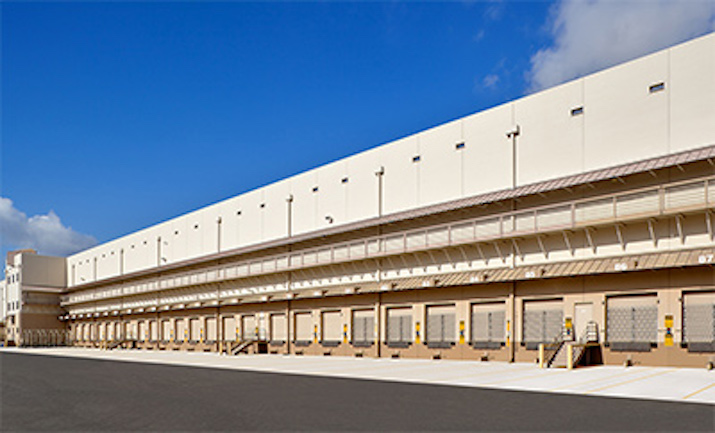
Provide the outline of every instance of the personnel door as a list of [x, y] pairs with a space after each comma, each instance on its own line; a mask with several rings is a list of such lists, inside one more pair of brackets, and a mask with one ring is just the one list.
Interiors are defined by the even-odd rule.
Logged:
[[593, 303], [577, 303], [575, 306], [574, 319], [575, 339], [580, 343], [585, 343], [587, 340], [588, 323], [594, 321], [593, 312]]

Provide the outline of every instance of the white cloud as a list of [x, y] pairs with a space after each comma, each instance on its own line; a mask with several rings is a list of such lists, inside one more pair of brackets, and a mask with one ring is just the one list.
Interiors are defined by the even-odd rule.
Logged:
[[482, 84], [484, 88], [492, 88], [496, 86], [500, 79], [498, 75], [494, 74], [490, 74], [486, 76], [482, 79]]
[[706, 33], [715, 29], [715, 0], [637, 0], [623, 1], [601, 0], [561, 0], [553, 7], [549, 29], [553, 39], [552, 45], [540, 50], [531, 57], [531, 68], [527, 75], [530, 90], [540, 90], [652, 52]]
[[36, 215], [28, 218], [26, 214], [15, 208], [13, 202], [8, 198], [0, 197], [0, 243], [3, 248], [33, 248], [41, 254], [65, 256], [92, 246], [98, 243], [94, 237], [74, 231], [71, 227], [64, 226], [59, 217], [52, 211], [45, 215]]

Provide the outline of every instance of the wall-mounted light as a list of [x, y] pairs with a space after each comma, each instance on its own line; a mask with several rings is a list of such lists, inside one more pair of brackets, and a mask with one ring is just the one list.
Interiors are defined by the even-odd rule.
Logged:
[[515, 125], [512, 129], [506, 132], [506, 137], [510, 139], [516, 137], [518, 137], [520, 134], [520, 129], [519, 125]]

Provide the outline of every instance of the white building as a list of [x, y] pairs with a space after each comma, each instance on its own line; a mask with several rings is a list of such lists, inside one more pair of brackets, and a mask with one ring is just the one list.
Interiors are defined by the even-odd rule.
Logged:
[[65, 339], [65, 325], [59, 319], [63, 312], [59, 305], [60, 294], [67, 288], [66, 279], [66, 262], [65, 258], [37, 255], [34, 250], [20, 250], [7, 253], [5, 272], [5, 279], [1, 284], [3, 305], [1, 321], [5, 323], [5, 340], [10, 344], [48, 344], [52, 341], [55, 345]]
[[75, 254], [66, 259], [67, 287], [62, 303], [76, 344], [96, 344], [101, 340], [133, 340], [148, 348], [216, 350], [237, 340], [264, 340], [272, 345], [260, 349], [281, 353], [442, 357], [523, 360], [533, 359], [535, 344], [566, 336], [574, 340], [594, 331], [606, 363], [632, 359], [642, 363], [687, 365], [703, 363], [715, 348], [715, 328], [707, 312], [715, 310], [712, 210], [715, 199], [715, 34], [709, 35], [448, 123], [317, 168]]

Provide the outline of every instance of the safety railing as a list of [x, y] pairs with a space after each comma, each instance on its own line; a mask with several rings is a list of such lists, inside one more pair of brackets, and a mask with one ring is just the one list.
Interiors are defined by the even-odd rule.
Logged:
[[41, 347], [66, 346], [70, 343], [69, 332], [65, 330], [49, 329], [25, 329], [20, 332], [20, 338], [18, 345], [25, 347]]
[[715, 175], [695, 180], [682, 181], [563, 203], [509, 212], [499, 215], [482, 217], [352, 241], [271, 256], [258, 260], [250, 260], [236, 264], [212, 266], [204, 269], [174, 273], [146, 279], [142, 282], [110, 285], [109, 287], [61, 296], [61, 302], [66, 305], [182, 287], [268, 274], [278, 272], [406, 253], [436, 248], [448, 247], [552, 231], [569, 230], [641, 218], [661, 216], [712, 207], [715, 203]]

